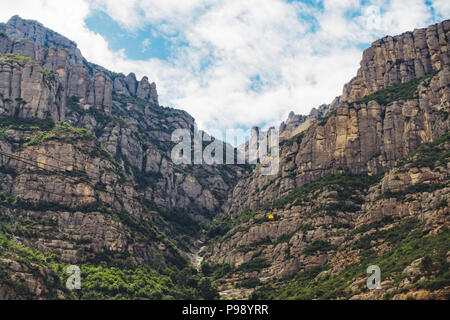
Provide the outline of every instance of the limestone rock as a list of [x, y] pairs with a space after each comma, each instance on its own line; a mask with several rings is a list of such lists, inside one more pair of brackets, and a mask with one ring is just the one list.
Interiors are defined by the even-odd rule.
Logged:
[[434, 71], [438, 71], [450, 62], [450, 53], [448, 49], [448, 41], [450, 34], [450, 19], [437, 24], [432, 25], [425, 29], [417, 29], [412, 32], [407, 32], [401, 35], [393, 37], [388, 36], [374, 42], [371, 47], [364, 51], [360, 68], [356, 77], [348, 84], [344, 88], [342, 100], [349, 101], [353, 101], [378, 90], [399, 83], [403, 83], [413, 79], [422, 77]]

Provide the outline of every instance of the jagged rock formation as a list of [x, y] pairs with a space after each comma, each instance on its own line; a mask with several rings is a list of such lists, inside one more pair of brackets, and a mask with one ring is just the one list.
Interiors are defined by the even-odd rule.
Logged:
[[[337, 107], [333, 104], [334, 111], [306, 128], [300, 128], [300, 132], [289, 140], [284, 141], [281, 152], [280, 170], [278, 176], [261, 176], [258, 167], [251, 177], [238, 183], [231, 196], [230, 211], [233, 215], [245, 208], [252, 208], [277, 198], [296, 187], [308, 182], [316, 180], [328, 174], [349, 171], [353, 173], [366, 173], [377, 174], [391, 168], [396, 161], [406, 156], [410, 150], [447, 132], [449, 127], [448, 115], [450, 90], [449, 83], [449, 65], [436, 61], [446, 61], [448, 53], [444, 51], [439, 55], [430, 48], [429, 55], [433, 55], [434, 66], [440, 65], [440, 69], [421, 78], [416, 78], [414, 73], [397, 80], [397, 83], [406, 79], [411, 81], [382, 90], [358, 100], [349, 102], [345, 95], [340, 99]], [[447, 21], [439, 24], [433, 29], [444, 30], [445, 34], [449, 32], [450, 25]], [[408, 33], [396, 38], [398, 42], [407, 41], [411, 35]], [[377, 70], [387, 68], [387, 61], [381, 60], [382, 65], [376, 65]], [[372, 52], [375, 48], [369, 48], [364, 53]]]
[[[0, 35], [1, 48], [4, 55], [2, 67], [4, 71], [1, 75], [0, 91], [3, 95], [3, 107], [0, 107], [3, 114], [19, 116], [44, 118], [50, 116], [56, 120], [66, 120], [70, 123], [97, 133], [102, 133], [98, 137], [105, 147], [113, 156], [118, 157], [130, 175], [134, 177], [139, 172], [149, 173], [152, 186], [145, 186], [145, 196], [165, 208], [183, 208], [195, 204], [194, 208], [211, 212], [220, 207], [224, 199], [224, 195], [231, 186], [230, 182], [243, 172], [237, 167], [222, 174], [220, 169], [209, 170], [189, 168], [197, 172], [187, 176], [184, 172], [176, 173], [173, 165], [170, 160], [167, 147], [171, 142], [171, 134], [174, 129], [183, 128], [194, 130], [194, 119], [184, 112], [170, 109], [148, 107], [158, 103], [156, 85], [149, 82], [147, 76], [138, 82], [134, 74], [115, 74], [99, 66], [87, 62], [82, 56], [75, 43], [34, 21], [24, 20], [16, 16], [0, 27], [4, 33]], [[124, 127], [124, 122], [137, 127], [140, 132]], [[102, 112], [100, 114], [89, 110], [92, 108]], [[21, 81], [22, 73], [27, 77]], [[27, 44], [19, 46], [18, 42]], [[22, 57], [30, 57], [29, 61]], [[198, 193], [191, 190], [200, 190]], [[186, 176], [190, 182], [185, 181]]]
[[111, 111], [112, 91], [119, 93], [144, 99], [158, 105], [158, 97], [155, 83], [149, 83], [147, 77], [143, 77], [141, 81], [137, 81], [133, 73], [126, 77], [122, 74], [115, 74], [101, 67], [86, 61], [77, 47], [76, 43], [34, 21], [24, 20], [15, 15], [5, 24], [0, 25], [2, 32], [0, 36], [0, 53], [16, 53], [40, 62], [43, 67], [57, 72], [66, 97], [77, 97], [86, 108], [92, 106], [110, 115]]
[[[198, 134], [193, 118], [184, 111], [159, 106], [156, 85], [144, 77], [138, 82], [134, 74], [117, 74], [84, 60], [75, 43], [35, 22], [15, 16], [0, 28], [0, 299], [90, 299], [119, 298], [182, 299], [217, 298], [217, 292], [211, 286], [211, 279], [227, 297], [280, 298], [360, 298], [364, 299], [449, 298], [448, 271], [450, 252], [448, 234], [449, 121], [450, 69], [448, 56], [449, 22], [375, 42], [364, 54], [358, 75], [345, 88], [342, 96], [304, 116], [292, 114], [281, 126], [279, 175], [261, 176], [261, 163], [255, 166], [175, 165], [170, 158], [172, 131], [182, 128]], [[76, 263], [83, 269], [84, 289], [75, 293], [65, 287], [65, 266]], [[384, 274], [381, 290], [365, 290], [366, 266], [379, 264]], [[197, 265], [202, 259], [197, 253], [198, 248], [205, 261], [199, 273], [189, 265], [189, 258]], [[267, 213], [273, 213], [274, 220], [267, 220]]]
[[[142, 288], [130, 287], [128, 291], [145, 298], [178, 298], [215, 296], [209, 282], [195, 290], [202, 279], [189, 268], [187, 255], [194, 251], [193, 242], [223, 204], [227, 193], [239, 177], [247, 173], [248, 168], [236, 166], [227, 167], [175, 165], [170, 157], [172, 131], [181, 128], [196, 131], [194, 119], [184, 111], [159, 106], [155, 84], [144, 77], [139, 82], [132, 73], [125, 77], [88, 62], [83, 58], [75, 43], [35, 22], [22, 19], [16, 16], [0, 26], [0, 150], [0, 227], [5, 234], [8, 248], [0, 248], [0, 298], [77, 298], [57, 280], [67, 276], [60, 273], [65, 264], [76, 264], [95, 273], [90, 264], [102, 264], [105, 272], [124, 278], [112, 265], [119, 265], [128, 270], [127, 276], [139, 274], [151, 282], [165, 282], [157, 290], [146, 282]], [[80, 294], [86, 298], [97, 298], [99, 284], [93, 284], [93, 290]], [[101, 294], [103, 298], [116, 296], [117, 289]], [[45, 258], [29, 261], [28, 250], [30, 255]], [[179, 282], [172, 274], [184, 273]], [[28, 273], [38, 267], [41, 273]], [[130, 285], [124, 279], [122, 286]], [[21, 279], [27, 284], [21, 287]], [[64, 124], [54, 123], [64, 120]]]
[[64, 118], [64, 113], [65, 99], [61, 85], [57, 82], [53, 73], [49, 73], [36, 62], [29, 60], [18, 58], [12, 55], [0, 56], [0, 114], [6, 114], [11, 116], [44, 118], [49, 116], [60, 121]]
[[286, 122], [282, 122], [280, 126], [280, 131], [282, 132], [287, 130], [290, 131], [294, 130], [296, 128], [307, 120], [307, 116], [298, 115], [291, 111], [288, 116], [288, 120], [287, 118]]
[[279, 139], [280, 141], [288, 139], [306, 130], [311, 125], [313, 121], [324, 117], [330, 112], [334, 111], [336, 108], [336, 101], [339, 101], [339, 98], [336, 98], [331, 105], [322, 105], [317, 108], [313, 108], [308, 116], [300, 115], [295, 114], [293, 111], [290, 112], [286, 121], [281, 123], [279, 130]]
[[[448, 275], [444, 271], [448, 266], [450, 250], [448, 244], [438, 244], [448, 238], [448, 169], [450, 93], [450, 69], [447, 49], [450, 29], [449, 20], [427, 28], [377, 41], [365, 51], [357, 77], [345, 86], [343, 95], [333, 101], [324, 117], [305, 125], [305, 118], [292, 114], [279, 130], [286, 135], [281, 143], [279, 175], [261, 176], [259, 164], [250, 176], [240, 180], [229, 196], [230, 201], [224, 215], [210, 228], [210, 250], [205, 253], [206, 268], [217, 279], [222, 295], [234, 298], [292, 298], [311, 299], [315, 298], [398, 299], [414, 298], [441, 299], [449, 297]], [[369, 291], [365, 286], [367, 266], [379, 263], [386, 273], [381, 290]], [[394, 267], [387, 265], [395, 259], [396, 249], [402, 252], [402, 260]], [[403, 250], [410, 245], [423, 248], [412, 255]], [[275, 216], [274, 222], [267, 219], [269, 212]], [[429, 260], [434, 251], [439, 258]]]
[[371, 47], [364, 51], [361, 66], [356, 77], [346, 85], [342, 96], [342, 100], [347, 101], [353, 101], [386, 87], [399, 83], [404, 83], [416, 78], [420, 78], [434, 71], [438, 71], [450, 62], [450, 52], [448, 46], [450, 27], [450, 21], [446, 20], [438, 24], [432, 25], [425, 29], [417, 29], [412, 32], [408, 32], [394, 37], [388, 36], [374, 42]]
[[[448, 203], [449, 185], [449, 135], [448, 133], [431, 144], [418, 150], [385, 174], [381, 180], [379, 176], [338, 175], [325, 178], [298, 188], [273, 203], [244, 213], [233, 220], [237, 222], [225, 235], [215, 240], [205, 255], [205, 260], [212, 265], [219, 279], [221, 295], [234, 298], [247, 298], [253, 293], [253, 298], [293, 298], [310, 299], [315, 298], [392, 299], [448, 299], [450, 292], [447, 274], [450, 252], [448, 241], [450, 220]], [[366, 269], [370, 265], [379, 265], [383, 273], [381, 290], [370, 291], [365, 287]], [[429, 259], [434, 256], [429, 272], [424, 272], [424, 258]], [[268, 212], [277, 217], [273, 222], [267, 219]], [[406, 251], [411, 246], [417, 250]]]

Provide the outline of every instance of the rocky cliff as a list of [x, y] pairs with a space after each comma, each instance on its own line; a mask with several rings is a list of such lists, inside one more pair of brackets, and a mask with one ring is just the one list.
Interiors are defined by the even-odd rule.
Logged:
[[[227, 193], [239, 177], [247, 173], [248, 168], [236, 166], [225, 167], [175, 165], [170, 158], [172, 132], [180, 127], [195, 133], [194, 119], [184, 111], [159, 106], [156, 85], [144, 77], [139, 82], [132, 72], [126, 77], [85, 61], [75, 43], [35, 22], [15, 16], [5, 24], [0, 24], [0, 141], [1, 221], [3, 247], [0, 251], [1, 298], [94, 298], [102, 297], [181, 298], [214, 296], [214, 290], [189, 265], [189, 256], [197, 250], [194, 241], [200, 237], [202, 229], [222, 207]], [[68, 264], [77, 264], [93, 276], [90, 289], [78, 295], [67, 290], [61, 280], [66, 277], [62, 268]], [[104, 276], [111, 276], [126, 289], [99, 290], [104, 284], [98, 278], [100, 273]], [[138, 277], [147, 279], [140, 288], [131, 286], [127, 277]]]
[[450, 22], [448, 20], [438, 24], [432, 25], [425, 29], [417, 29], [412, 32], [408, 32], [394, 37], [388, 36], [374, 42], [371, 47], [364, 51], [360, 68], [356, 77], [346, 85], [342, 96], [342, 100], [349, 101], [353, 101], [379, 90], [398, 83], [405, 83], [413, 79], [422, 77], [433, 72], [442, 69], [446, 64], [450, 63], [450, 53], [448, 47], [448, 34], [450, 27]]
[[[274, 176], [261, 176], [258, 168], [248, 180], [241, 180], [231, 194], [230, 212], [233, 214], [245, 208], [253, 208], [268, 201], [278, 198], [296, 187], [328, 175], [342, 172], [379, 174], [392, 167], [396, 161], [406, 156], [410, 150], [447, 132], [449, 127], [448, 111], [450, 93], [448, 55], [446, 46], [442, 45], [439, 51], [423, 46], [422, 42], [418, 42], [416, 50], [426, 57], [434, 56], [427, 74], [411, 72], [401, 78], [390, 78], [389, 82], [374, 86], [361, 98], [357, 94], [351, 101], [345, 92], [354, 85], [354, 79], [345, 87], [343, 96], [332, 104], [333, 110], [317, 121], [299, 125], [289, 130], [296, 135], [282, 142], [279, 174]], [[378, 52], [380, 41], [364, 52], [362, 66], [373, 65], [370, 69], [382, 70], [389, 68], [390, 60], [376, 59], [378, 64], [366, 62], [369, 56], [375, 59], [371, 52]], [[428, 30], [442, 30], [439, 34], [440, 39], [449, 39], [450, 24], [446, 21], [427, 29], [417, 31], [413, 34], [428, 34]], [[409, 43], [410, 33], [395, 37], [397, 43]], [[399, 52], [391, 50], [391, 55], [405, 58], [406, 49], [402, 46]], [[361, 68], [356, 79], [373, 79]], [[282, 124], [280, 130], [282, 137], [287, 125]], [[293, 114], [286, 124], [294, 119]], [[385, 87], [388, 83], [393, 85]]]
[[132, 72], [127, 76], [111, 72], [101, 67], [86, 61], [77, 47], [76, 43], [34, 21], [24, 20], [17, 16], [13, 16], [6, 24], [0, 25], [2, 32], [0, 36], [0, 53], [13, 53], [22, 55], [39, 62], [44, 68], [57, 72], [66, 97], [77, 97], [86, 108], [92, 106], [110, 115], [113, 91], [129, 96], [138, 97], [158, 105], [158, 97], [155, 83], [149, 83], [148, 78], [144, 76], [141, 81], [137, 81], [135, 76]]
[[[365, 51], [357, 76], [346, 85], [342, 96], [303, 117], [292, 112], [280, 128], [280, 171], [274, 176], [261, 175], [261, 166], [176, 165], [170, 158], [172, 131], [182, 128], [198, 134], [194, 119], [184, 111], [160, 106], [155, 84], [145, 77], [139, 82], [134, 74], [117, 74], [85, 60], [75, 43], [38, 23], [15, 16], [0, 26], [0, 299], [185, 299], [218, 298], [217, 286], [222, 295], [233, 298], [366, 299], [448, 298], [450, 252], [448, 235], [449, 119], [450, 72], [448, 46], [450, 25], [448, 21], [403, 35], [381, 39]], [[371, 291], [365, 287], [366, 267], [378, 264], [383, 274], [382, 289]], [[80, 266], [83, 275], [82, 290], [71, 291], [65, 286], [67, 265]]]
[[[109, 152], [120, 161], [130, 175], [134, 176], [138, 173], [149, 173], [143, 180], [154, 181], [153, 188], [144, 190], [150, 201], [154, 200], [166, 208], [173, 207], [184, 208], [196, 201], [200, 209], [212, 211], [220, 206], [223, 199], [217, 199], [218, 194], [226, 192], [231, 185], [223, 180], [232, 181], [243, 171], [236, 167], [226, 171], [216, 169], [176, 168], [170, 161], [167, 152], [171, 143], [171, 134], [174, 129], [185, 128], [194, 131], [194, 118], [182, 111], [158, 106], [156, 85], [144, 77], [138, 82], [133, 72], [126, 76], [114, 73], [85, 60], [74, 42], [46, 28], [37, 22], [24, 20], [16, 16], [0, 27], [3, 31], [0, 37], [2, 52], [0, 92], [3, 104], [1, 114], [12, 116], [45, 118], [50, 116], [53, 120], [66, 120], [70, 124], [93, 131]], [[185, 178], [187, 171], [193, 171], [186, 181]], [[157, 196], [155, 189], [161, 189], [161, 193]], [[19, 46], [18, 43], [27, 43]]]
[[[449, 298], [448, 276], [445, 272], [449, 262], [448, 231], [448, 141], [450, 102], [450, 72], [448, 46], [450, 22], [445, 22], [398, 36], [381, 39], [365, 50], [358, 75], [346, 85], [342, 96], [334, 101], [319, 120], [289, 114], [288, 122], [281, 124], [280, 169], [278, 174], [272, 176], [260, 175], [260, 164], [249, 177], [241, 179], [230, 194], [227, 210], [210, 227], [211, 246], [205, 255], [205, 270], [217, 279], [222, 295], [237, 298], [299, 298], [303, 299], [326, 298], [399, 298]], [[386, 272], [381, 290], [371, 291], [365, 287], [365, 267], [378, 264]], [[426, 246], [413, 255], [405, 252], [407, 246], [422, 246]], [[429, 263], [429, 273], [424, 273], [425, 265]], [[271, 213], [275, 220], [267, 219]]]

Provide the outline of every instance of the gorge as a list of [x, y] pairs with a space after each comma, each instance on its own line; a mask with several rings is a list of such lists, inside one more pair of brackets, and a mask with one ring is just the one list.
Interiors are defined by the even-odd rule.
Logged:
[[[159, 105], [157, 85], [146, 77], [138, 80], [134, 74], [119, 74], [87, 61], [74, 42], [34, 21], [14, 16], [0, 28], [0, 299], [262, 299], [448, 299], [450, 295], [450, 236], [449, 232], [450, 118], [450, 20], [399, 35], [381, 38], [364, 51], [357, 75], [344, 87], [342, 95], [329, 104], [313, 109], [308, 116], [292, 114], [280, 126], [279, 170], [277, 174], [265, 175], [261, 164], [175, 164], [170, 154], [175, 144], [170, 137], [176, 129], [187, 129], [193, 136], [199, 134], [194, 118], [185, 111]], [[66, 268], [71, 265], [80, 266], [82, 273], [81, 290], [69, 290], [65, 285], [67, 278]], [[371, 265], [379, 265], [382, 275], [381, 289], [370, 290], [366, 287], [367, 269]], [[216, 140], [227, 150], [231, 145]]]

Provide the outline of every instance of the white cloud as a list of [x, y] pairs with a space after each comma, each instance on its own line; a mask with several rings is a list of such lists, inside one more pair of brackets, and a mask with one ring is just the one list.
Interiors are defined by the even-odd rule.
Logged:
[[[311, 7], [301, 2], [288, 3], [281, 0], [223, 0], [166, 0], [162, 1], [76, 0], [68, 4], [50, 0], [17, 0], [13, 2], [0, 0], [2, 8], [0, 19], [4, 21], [14, 14], [37, 20], [76, 41], [87, 59], [118, 72], [134, 72], [140, 76], [147, 75], [157, 83], [160, 99], [163, 104], [185, 109], [197, 119], [202, 129], [248, 127], [261, 123], [276, 125], [285, 118], [290, 110], [305, 114], [313, 107], [329, 102], [342, 92], [342, 88], [356, 73], [362, 53], [359, 46], [389, 34], [396, 34], [429, 24], [432, 18], [430, 8], [421, 0], [409, 1], [405, 10], [405, 1], [395, 0], [370, 0], [362, 7], [359, 0], [324, 0], [323, 9]], [[122, 50], [115, 52], [110, 50], [104, 38], [86, 28], [84, 20], [94, 10], [103, 10], [126, 29], [132, 32], [151, 24], [152, 29], [163, 35], [183, 40], [189, 46], [175, 48], [169, 60], [150, 59], [146, 61], [134, 61], [127, 58]], [[432, 6], [441, 19], [450, 15], [448, 1], [435, 0]], [[257, 83], [252, 83], [252, 79], [258, 79]]]
[[145, 53], [149, 48], [151, 44], [151, 40], [148, 38], [147, 38], [143, 40], [141, 44], [141, 53]]
[[0, 0], [0, 5], [2, 9], [0, 12], [0, 20], [5, 22], [12, 16], [17, 14], [26, 19], [31, 19], [39, 21], [47, 27], [60, 33], [77, 43], [84, 56], [93, 62], [102, 64], [106, 61], [107, 67], [111, 67], [118, 61], [125, 60], [124, 51], [111, 52], [108, 48], [108, 43], [102, 36], [91, 31], [85, 26], [84, 20], [89, 14], [91, 9], [89, 3], [84, 0], [74, 0], [63, 3], [58, 0], [17, 0], [13, 1], [7, 0]]
[[450, 17], [450, 2], [447, 0], [433, 0], [432, 3], [433, 8], [437, 11], [436, 12], [437, 16], [441, 19], [449, 19]]

